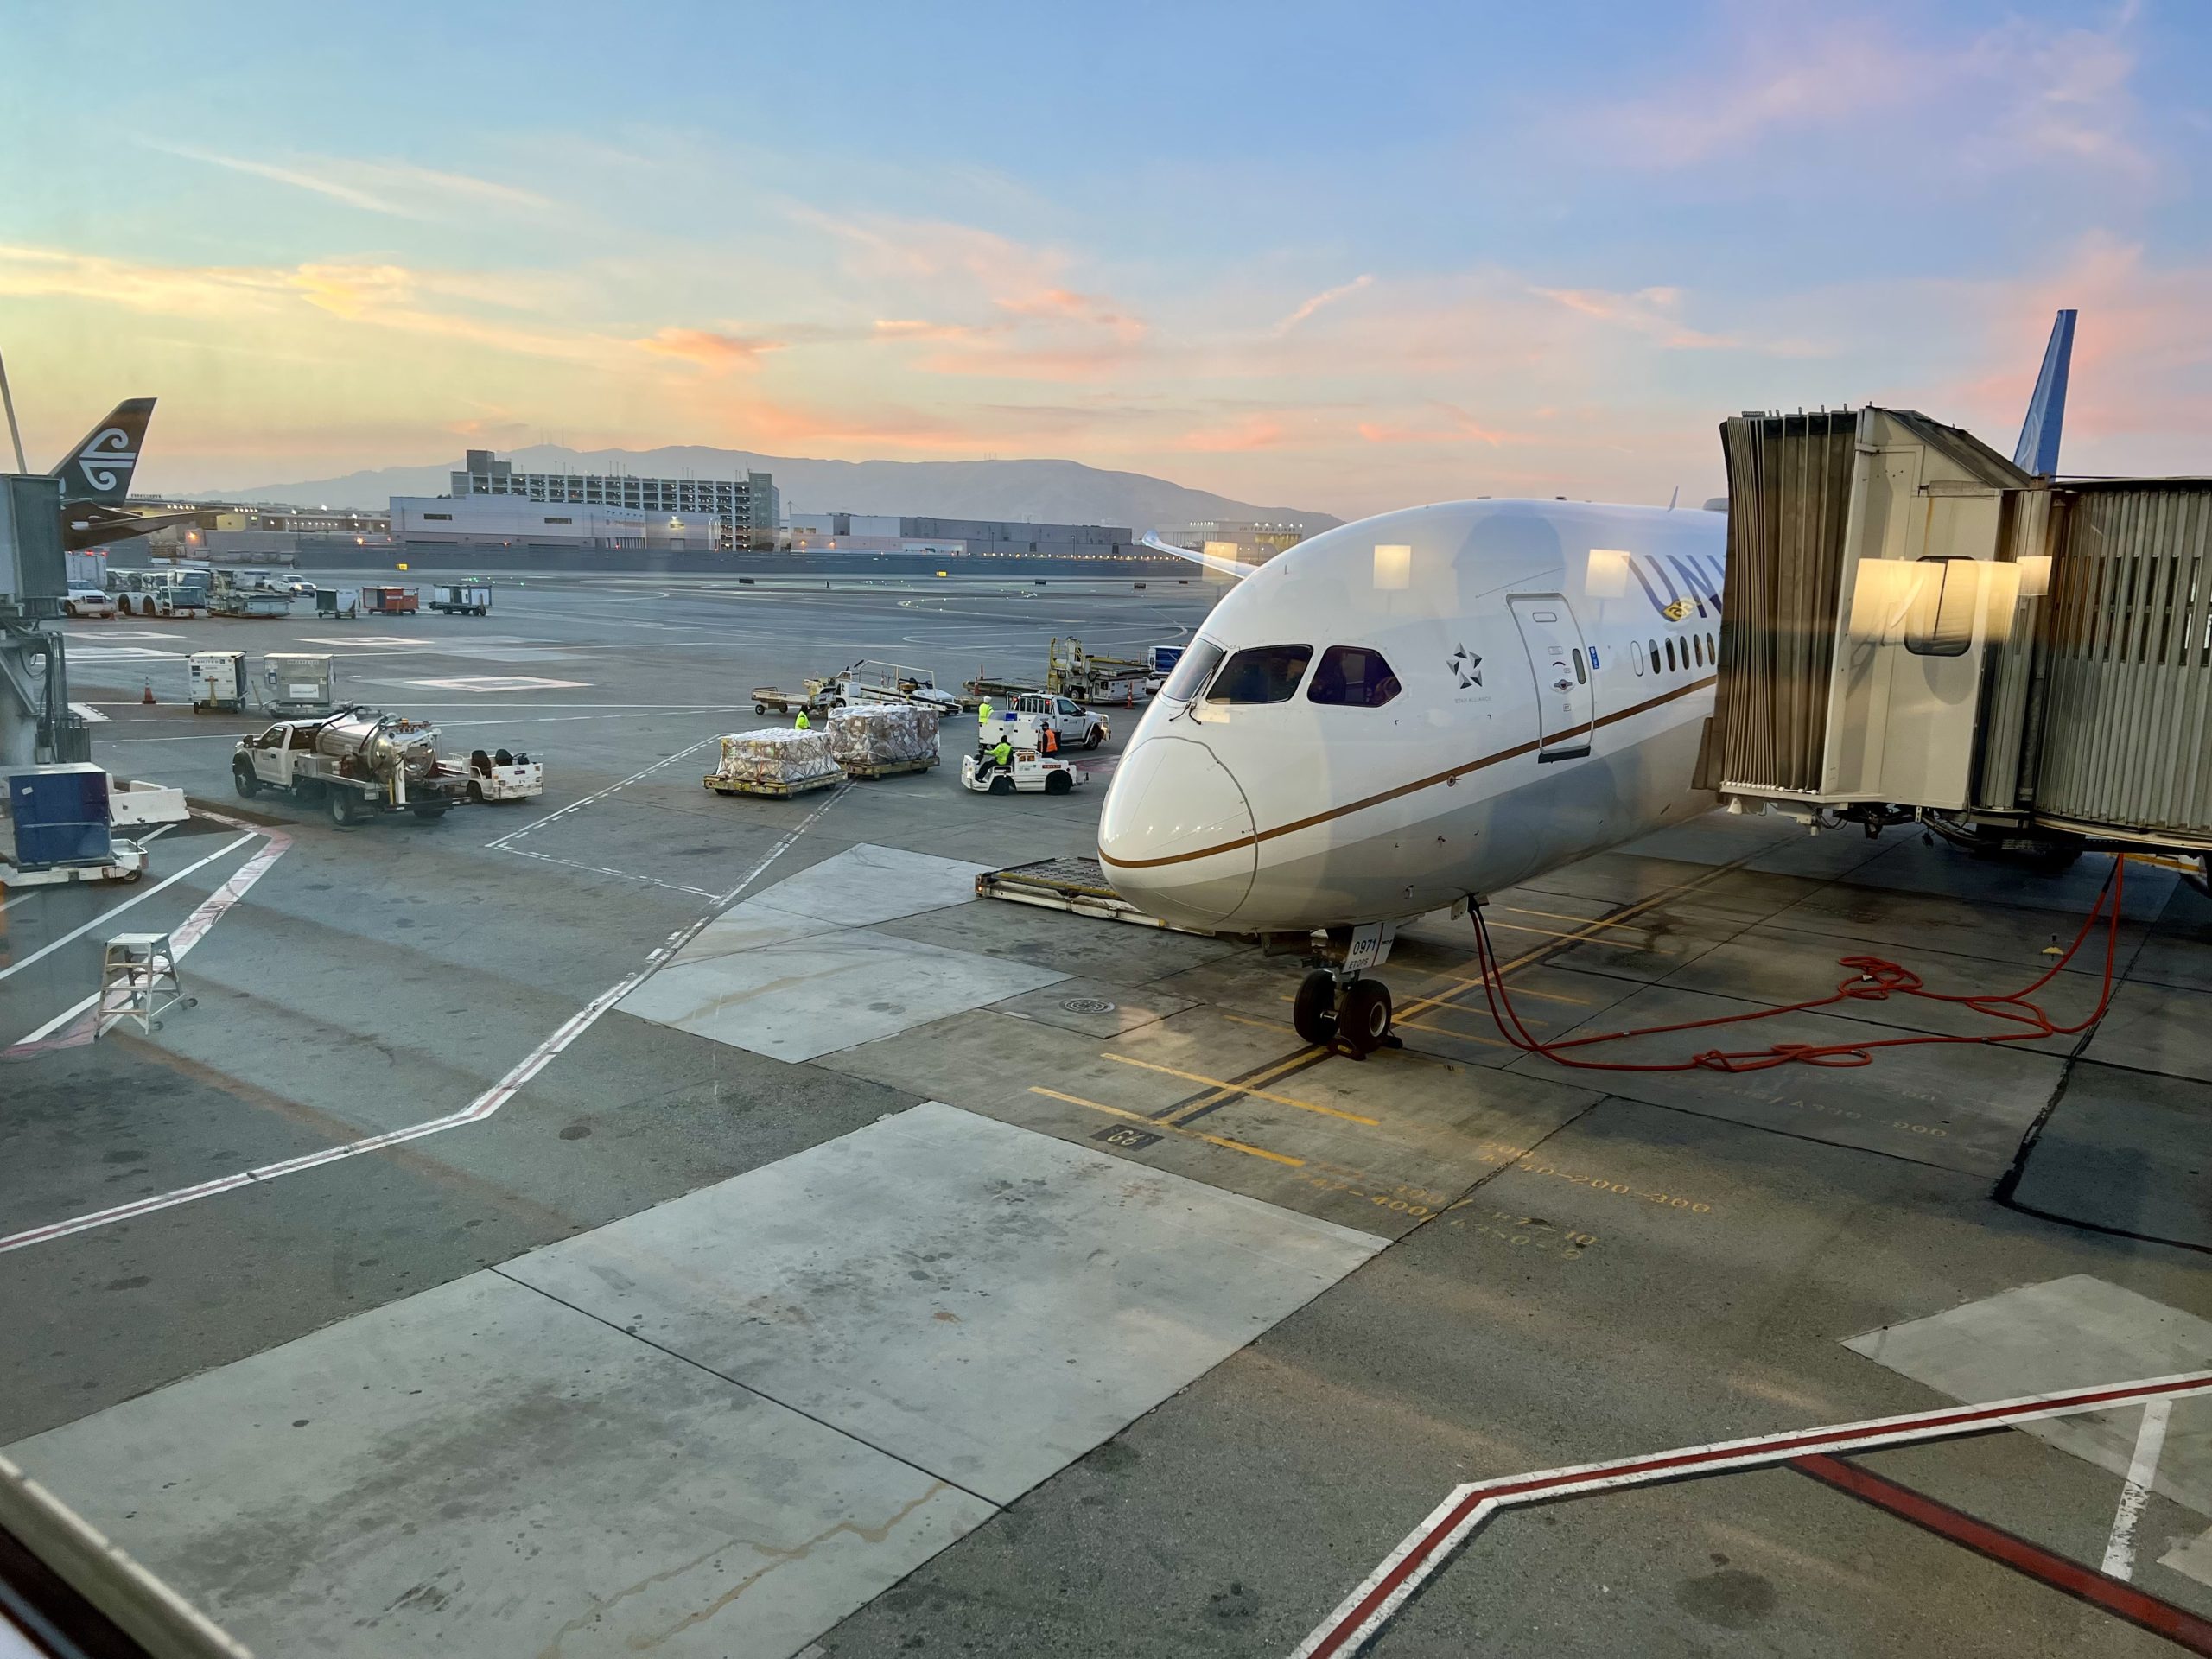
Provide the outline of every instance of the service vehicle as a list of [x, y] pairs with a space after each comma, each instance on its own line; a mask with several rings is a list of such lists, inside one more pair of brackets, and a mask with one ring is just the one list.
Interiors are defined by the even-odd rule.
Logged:
[[456, 772], [463, 779], [466, 798], [478, 804], [519, 801], [536, 798], [543, 792], [543, 764], [531, 760], [526, 753], [500, 748], [489, 753], [480, 749], [473, 751], [464, 761], [457, 762], [448, 757], [441, 760], [442, 772]]
[[118, 615], [118, 606], [114, 598], [99, 588], [73, 584], [67, 589], [62, 602], [63, 613], [67, 617], [112, 619]]
[[1016, 696], [1007, 708], [995, 708], [993, 721], [978, 732], [979, 747], [988, 747], [1002, 734], [1016, 743], [1041, 747], [1045, 729], [1051, 728], [1061, 747], [1097, 748], [1111, 734], [1108, 717], [1087, 709], [1070, 697], [1056, 694], [1027, 693]]
[[997, 794], [1020, 792], [1067, 793], [1088, 780], [1088, 774], [1066, 761], [1043, 755], [1034, 749], [1015, 748], [1009, 766], [1001, 768], [978, 754], [963, 756], [960, 777], [963, 786], [971, 791]]
[[436, 750], [437, 728], [432, 724], [351, 705], [324, 717], [282, 721], [239, 741], [232, 760], [234, 785], [239, 796], [251, 799], [265, 790], [287, 791], [303, 802], [322, 805], [337, 825], [348, 826], [378, 814], [406, 810], [424, 820], [439, 818], [455, 803], [467, 798], [467, 780], [461, 768], [441, 759]]
[[213, 615], [268, 619], [289, 615], [293, 596], [288, 587], [266, 570], [222, 568], [213, 570], [210, 590], [209, 608]]
[[157, 569], [111, 570], [107, 582], [120, 614], [126, 616], [175, 617], [205, 616], [208, 610], [208, 584], [205, 569], [174, 567]]
[[195, 652], [187, 658], [188, 683], [194, 712], [244, 712], [247, 691], [247, 678], [245, 667], [245, 653], [240, 650]]
[[416, 588], [392, 586], [364, 586], [359, 591], [359, 608], [371, 614], [405, 614], [416, 613], [419, 607], [419, 594]]
[[800, 692], [785, 691], [772, 686], [757, 686], [752, 690], [755, 714], [795, 714], [803, 709], [811, 715], [850, 704], [874, 702], [905, 702], [952, 713], [974, 706], [974, 700], [938, 688], [931, 671], [864, 658], [831, 675], [804, 680]]
[[283, 580], [283, 589], [296, 597], [314, 597], [318, 590], [317, 584], [311, 579], [302, 577], [292, 577]]
[[454, 583], [433, 585], [429, 605], [430, 610], [446, 614], [487, 615], [492, 603], [492, 591], [489, 584], [480, 580]]
[[1139, 696], [1148, 695], [1148, 684], [1155, 672], [1151, 660], [1114, 658], [1087, 652], [1077, 638], [1055, 638], [1049, 642], [1045, 690], [1086, 701], [1109, 701], [1134, 704]]

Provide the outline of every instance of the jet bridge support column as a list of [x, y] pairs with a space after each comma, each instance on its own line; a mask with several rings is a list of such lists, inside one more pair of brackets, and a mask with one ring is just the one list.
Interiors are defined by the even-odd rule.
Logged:
[[63, 751], [76, 747], [68, 705], [63, 638], [41, 626], [58, 618], [66, 586], [60, 482], [54, 478], [0, 474], [0, 771], [48, 760], [83, 758]]

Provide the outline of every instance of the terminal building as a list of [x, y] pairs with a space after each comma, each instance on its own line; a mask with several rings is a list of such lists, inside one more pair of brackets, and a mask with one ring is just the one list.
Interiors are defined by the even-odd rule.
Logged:
[[449, 498], [392, 498], [391, 533], [396, 540], [446, 543], [569, 544], [595, 547], [645, 546], [700, 551], [765, 550], [776, 546], [780, 509], [772, 474], [749, 472], [743, 479], [654, 478], [622, 474], [520, 472], [487, 450], [469, 450], [462, 469], [452, 473]]
[[1310, 525], [1301, 521], [1193, 521], [1175, 540], [1190, 550], [1235, 550], [1230, 556], [1245, 563], [1262, 563], [1328, 526], [1322, 524]]
[[795, 553], [837, 551], [931, 554], [947, 557], [975, 556], [1126, 559], [1141, 552], [1129, 527], [850, 513], [794, 512], [787, 523], [787, 545]]
[[652, 510], [603, 502], [537, 501], [517, 494], [392, 498], [390, 502], [391, 538], [404, 546], [572, 548], [620, 551], [648, 549], [679, 552], [729, 551], [725, 521], [715, 512]]

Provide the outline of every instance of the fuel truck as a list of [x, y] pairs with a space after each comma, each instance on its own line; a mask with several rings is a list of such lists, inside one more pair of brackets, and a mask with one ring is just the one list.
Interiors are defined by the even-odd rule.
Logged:
[[467, 797], [467, 779], [442, 761], [436, 751], [436, 726], [350, 704], [329, 715], [280, 721], [238, 741], [232, 767], [237, 793], [250, 799], [264, 790], [289, 791], [297, 800], [323, 807], [334, 823], [346, 827], [380, 813], [407, 811], [423, 820], [435, 820]]

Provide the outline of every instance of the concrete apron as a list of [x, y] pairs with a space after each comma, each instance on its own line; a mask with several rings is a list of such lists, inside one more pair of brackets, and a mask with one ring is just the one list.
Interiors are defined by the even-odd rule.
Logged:
[[1029, 1488], [1101, 1443], [1367, 1260], [1382, 1239], [933, 1102], [741, 1176], [15, 1445], [9, 1453], [246, 1643], [265, 1651], [364, 1655], [656, 1651], [783, 1659]]

